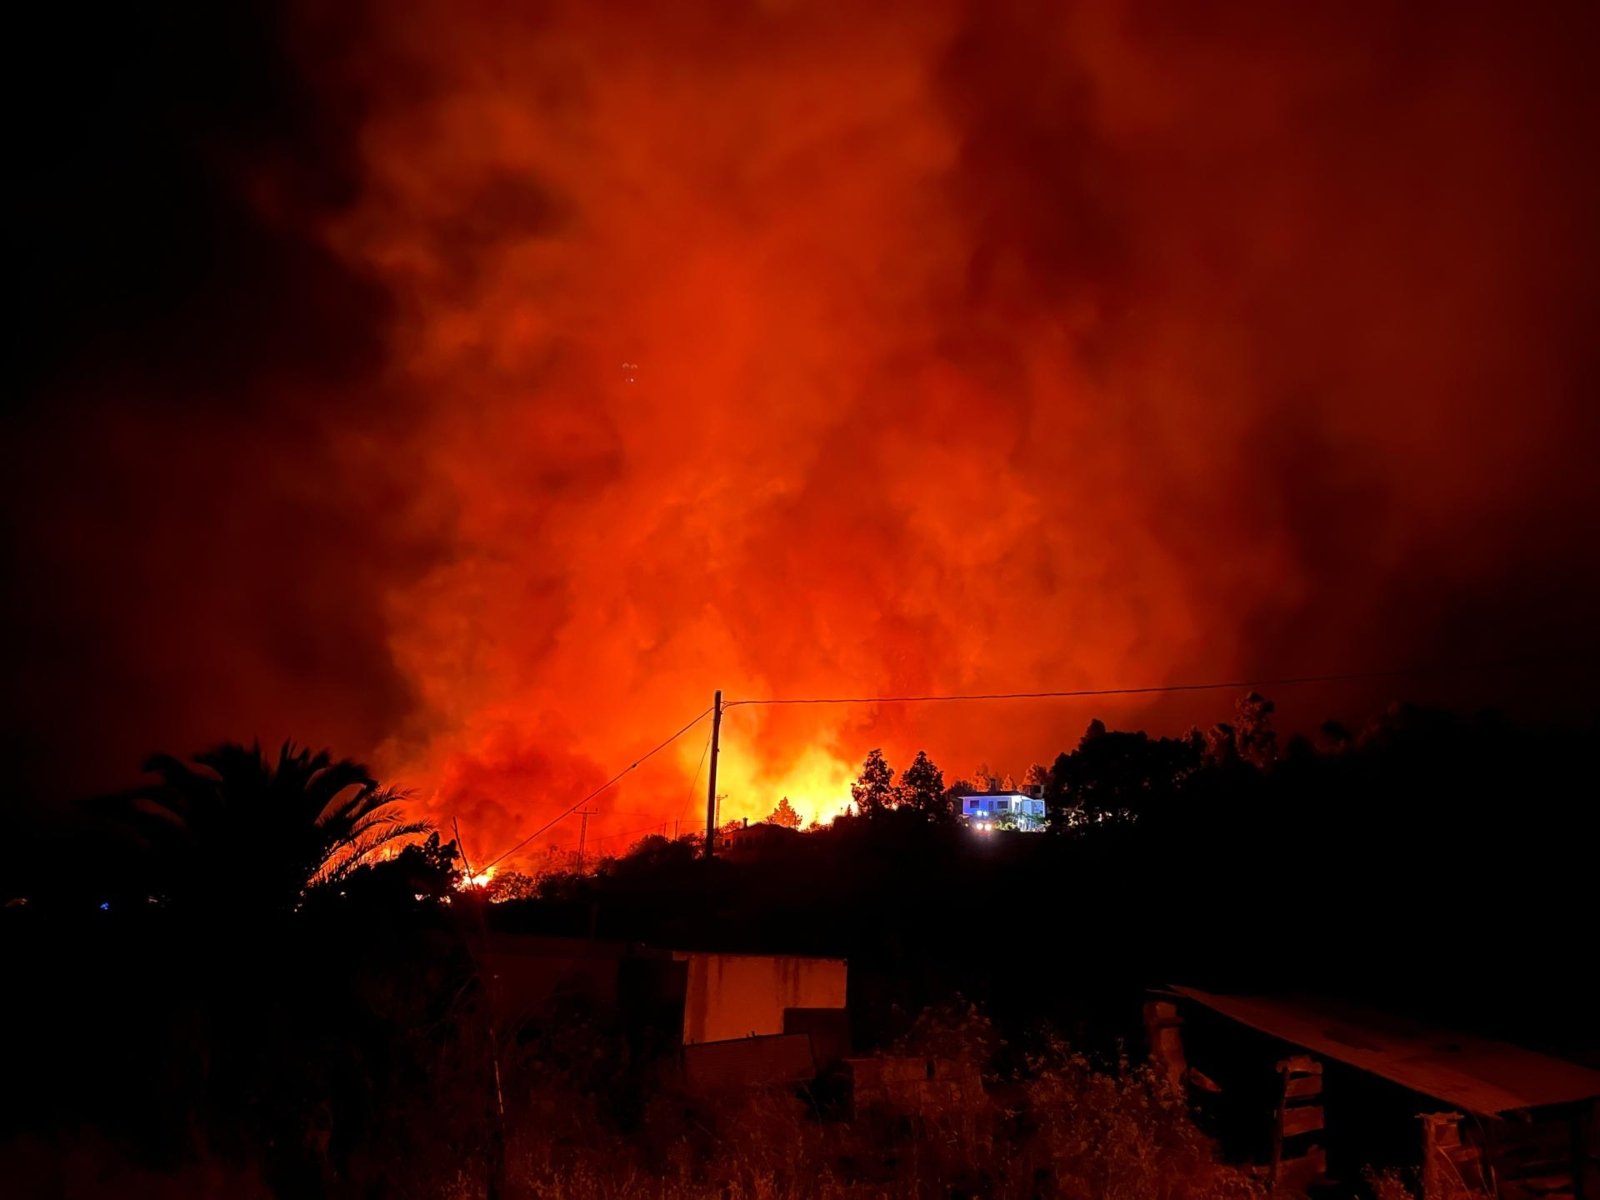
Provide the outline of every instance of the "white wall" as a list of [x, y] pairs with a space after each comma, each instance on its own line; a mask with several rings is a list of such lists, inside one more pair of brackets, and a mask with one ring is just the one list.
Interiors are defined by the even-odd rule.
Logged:
[[789, 1008], [844, 1008], [846, 999], [847, 967], [845, 960], [780, 956], [712, 954], [674, 951], [674, 959], [688, 962], [683, 1041], [689, 1044], [782, 1033], [784, 1009]]

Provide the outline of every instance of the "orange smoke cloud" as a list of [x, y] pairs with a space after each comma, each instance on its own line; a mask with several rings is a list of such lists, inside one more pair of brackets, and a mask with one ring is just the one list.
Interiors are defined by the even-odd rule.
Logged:
[[[297, 206], [272, 161], [250, 176], [250, 197], [384, 296], [369, 406], [316, 422], [331, 460], [384, 486], [349, 502], [388, 553], [352, 609], [405, 696], [352, 734], [437, 817], [459, 816], [475, 855], [493, 854], [577, 800], [726, 690], [730, 698], [1079, 687], [1325, 671], [1595, 646], [1585, 613], [1600, 589], [1577, 546], [1595, 533], [1596, 485], [1580, 448], [1593, 446], [1596, 170], [1583, 138], [1596, 108], [1572, 8], [1513, 14], [1499, 6], [1228, 5], [1188, 18], [1143, 3], [1099, 4], [543, 4], [526, 9], [425, 0], [348, 27], [307, 11], [291, 40], [321, 108], [349, 125], [336, 200]], [[1227, 711], [1214, 697], [1139, 704], [730, 709], [724, 736], [725, 817], [762, 816], [786, 793], [806, 817], [834, 813], [864, 752], [881, 744], [898, 765], [924, 746], [954, 779], [982, 760], [1017, 773], [1072, 741], [1090, 715], [1171, 725]], [[703, 726], [599, 800], [592, 841], [699, 819]], [[1385, 698], [1378, 687], [1279, 698], [1302, 723]], [[1457, 689], [1451, 698], [1508, 697], [1500, 679]], [[268, 730], [294, 715], [287, 700], [257, 715]]]
[[[503, 840], [636, 753], [722, 685], [734, 696], [954, 690], [1132, 681], [1367, 663], [1430, 615], [1383, 610], [1388, 583], [1426, 556], [1431, 580], [1467, 581], [1506, 552], [1505, 493], [1525, 490], [1567, 418], [1528, 357], [1563, 229], [1510, 233], [1552, 197], [1527, 125], [1543, 99], [1516, 46], [1489, 58], [1494, 19], [1461, 20], [1435, 45], [1421, 19], [1256, 12], [1235, 24], [1189, 29], [1138, 6], [753, 6], [677, 5], [627, 17], [602, 5], [546, 5], [525, 19], [449, 3], [385, 21], [359, 72], [373, 107], [362, 132], [363, 198], [330, 237], [401, 299], [390, 362], [426, 405], [427, 486], [452, 504], [457, 553], [392, 601], [395, 654], [437, 721], [386, 752], [398, 770], [432, 782], [439, 810], [466, 806], [483, 837]], [[1063, 718], [1019, 709], [1003, 713], [736, 709], [723, 766], [732, 815], [762, 815], [786, 792], [811, 816], [833, 812], [863, 751], [882, 740], [902, 756], [924, 742], [950, 765], [1048, 755]], [[699, 733], [677, 746], [669, 783], [629, 782], [619, 803], [692, 819]], [[1336, 626], [1305, 642], [1303, 617], [1343, 572]], [[1536, 395], [1513, 428], [1499, 417], [1510, 389]]]

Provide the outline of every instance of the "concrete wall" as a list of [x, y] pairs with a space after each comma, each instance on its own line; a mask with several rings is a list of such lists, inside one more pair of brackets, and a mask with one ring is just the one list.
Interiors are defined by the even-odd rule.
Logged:
[[847, 965], [844, 960], [785, 956], [706, 954], [695, 952], [675, 952], [673, 957], [688, 964], [682, 1041], [692, 1044], [783, 1033], [785, 1008], [845, 1008]]
[[812, 1080], [816, 1073], [809, 1038], [803, 1035], [781, 1035], [714, 1042], [686, 1046], [683, 1053], [685, 1086], [692, 1093], [792, 1084]]
[[618, 1004], [620, 966], [628, 950], [623, 943], [493, 933], [478, 954], [481, 970], [499, 1021], [512, 1025], [528, 1019], [558, 995], [580, 995], [591, 1001], [610, 1006]]

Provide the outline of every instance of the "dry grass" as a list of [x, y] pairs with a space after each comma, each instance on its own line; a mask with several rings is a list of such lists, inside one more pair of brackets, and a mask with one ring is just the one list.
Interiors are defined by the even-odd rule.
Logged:
[[[1263, 1195], [1257, 1183], [1216, 1161], [1210, 1143], [1193, 1127], [1181, 1103], [1164, 1094], [1153, 1073], [1124, 1065], [1104, 1071], [1054, 1045], [1020, 1079], [996, 1085], [976, 1104], [912, 1112], [865, 1114], [851, 1122], [822, 1120], [804, 1099], [781, 1091], [752, 1093], [698, 1106], [661, 1095], [651, 1102], [640, 1127], [625, 1135], [604, 1129], [592, 1104], [537, 1105], [543, 1119], [525, 1125], [509, 1146], [508, 1194], [557, 1200], [947, 1200], [965, 1197], [1011, 1200], [1243, 1200]], [[471, 1200], [485, 1194], [482, 1181], [461, 1177], [451, 1196]]]
[[[1263, 1193], [1248, 1177], [1217, 1162], [1211, 1146], [1153, 1072], [1124, 1063], [1099, 1066], [1051, 1041], [1009, 1077], [946, 1092], [931, 1088], [900, 1108], [873, 1108], [848, 1121], [789, 1090], [755, 1091], [696, 1101], [663, 1089], [641, 1098], [611, 1040], [580, 1014], [570, 1014], [533, 1043], [504, 1049], [507, 1142], [502, 1173], [504, 1200], [1103, 1200], [1254, 1200]], [[246, 1160], [229, 1172], [203, 1154], [185, 1168], [139, 1169], [114, 1147], [74, 1138], [69, 1156], [58, 1146], [11, 1147], [12, 1179], [38, 1180], [38, 1194], [147, 1197], [151, 1200], [183, 1200], [200, 1195], [390, 1197], [396, 1200], [486, 1200], [493, 1164], [492, 1113], [476, 1047], [449, 1042], [414, 1087], [393, 1093], [360, 1143], [341, 1157], [317, 1156], [308, 1175], [269, 1178]], [[901, 1050], [934, 1057], [970, 1080], [998, 1044], [986, 1021], [969, 1006], [936, 1011], [914, 1025]]]

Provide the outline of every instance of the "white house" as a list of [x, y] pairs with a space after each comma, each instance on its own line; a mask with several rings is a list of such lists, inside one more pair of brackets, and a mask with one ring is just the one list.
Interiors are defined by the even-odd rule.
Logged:
[[999, 827], [1003, 818], [1010, 818], [1004, 822], [1025, 831], [1035, 831], [1043, 828], [1046, 813], [1044, 800], [1038, 796], [1016, 791], [967, 794], [960, 797], [960, 815], [976, 829], [985, 830]]

